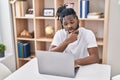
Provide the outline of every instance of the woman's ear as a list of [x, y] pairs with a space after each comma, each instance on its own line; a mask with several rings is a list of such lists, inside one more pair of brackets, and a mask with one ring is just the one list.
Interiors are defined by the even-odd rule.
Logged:
[[79, 24], [79, 20], [77, 19], [78, 24]]

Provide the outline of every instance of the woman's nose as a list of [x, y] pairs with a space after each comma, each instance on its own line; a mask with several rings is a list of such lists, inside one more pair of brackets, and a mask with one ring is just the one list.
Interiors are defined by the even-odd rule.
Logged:
[[70, 24], [66, 27], [70, 28], [72, 26]]

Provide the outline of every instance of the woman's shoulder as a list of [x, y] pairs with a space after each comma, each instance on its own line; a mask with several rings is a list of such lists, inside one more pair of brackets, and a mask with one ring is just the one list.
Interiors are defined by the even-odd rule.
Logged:
[[57, 30], [55, 34], [60, 36], [61, 35], [65, 35], [66, 33], [67, 32], [63, 29], [59, 29], [61, 30]]
[[82, 27], [81, 28], [80, 26], [79, 31], [83, 33], [89, 34], [93, 33], [92, 30]]
[[65, 29], [60, 29], [55, 32], [57, 33], [61, 33], [59, 34], [64, 33], [65, 33]]

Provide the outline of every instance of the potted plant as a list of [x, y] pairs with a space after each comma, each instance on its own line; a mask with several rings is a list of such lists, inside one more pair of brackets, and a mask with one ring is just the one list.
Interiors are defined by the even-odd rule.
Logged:
[[6, 49], [5, 45], [0, 43], [0, 57], [4, 57], [5, 55], [5, 49]]

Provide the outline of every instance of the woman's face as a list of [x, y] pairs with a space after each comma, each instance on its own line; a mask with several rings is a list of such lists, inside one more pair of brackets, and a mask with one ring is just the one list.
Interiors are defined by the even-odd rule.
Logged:
[[71, 15], [67, 15], [69, 16], [65, 16], [63, 19], [63, 25], [64, 29], [70, 33], [78, 29], [79, 25], [78, 27], [79, 23], [78, 19], [74, 16], [72, 15]]

